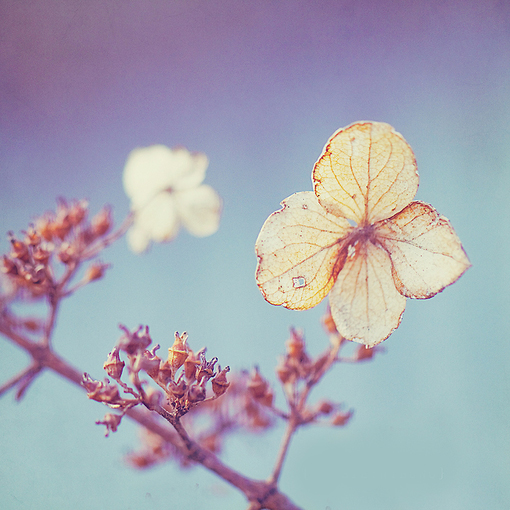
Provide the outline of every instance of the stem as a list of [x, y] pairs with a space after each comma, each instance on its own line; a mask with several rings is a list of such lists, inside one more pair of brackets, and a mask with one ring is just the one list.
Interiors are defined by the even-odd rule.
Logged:
[[271, 484], [276, 485], [279, 479], [283, 466], [290, 444], [292, 438], [297, 429], [298, 424], [294, 417], [291, 417], [288, 421], [286, 430], [284, 435], [282, 441], [273, 472], [268, 481]]

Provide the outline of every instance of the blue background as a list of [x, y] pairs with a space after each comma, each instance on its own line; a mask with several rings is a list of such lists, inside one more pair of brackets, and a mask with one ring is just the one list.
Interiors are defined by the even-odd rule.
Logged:
[[[299, 431], [292, 444], [280, 485], [303, 509], [453, 510], [510, 508], [509, 306], [510, 4], [502, 1], [269, 1], [113, 1], [1, 0], [0, 5], [0, 231], [21, 230], [37, 215], [54, 207], [56, 196], [89, 199], [93, 213], [109, 202], [119, 223], [130, 209], [120, 182], [126, 156], [133, 147], [159, 143], [205, 152], [211, 159], [206, 181], [221, 193], [225, 206], [219, 233], [202, 240], [182, 233], [173, 244], [157, 246], [143, 258], [130, 253], [123, 239], [104, 253], [101, 260], [114, 264], [106, 279], [85, 288], [62, 306], [54, 341], [57, 350], [79, 368], [101, 378], [103, 361], [119, 335], [118, 324], [149, 324], [154, 341], [168, 348], [176, 331], [188, 330], [192, 349], [207, 345], [209, 354], [237, 369], [258, 365], [276, 387], [273, 369], [292, 325], [303, 328], [313, 355], [328, 345], [319, 321], [326, 304], [306, 312], [293, 312], [267, 304], [256, 288], [254, 243], [263, 221], [291, 193], [311, 189], [310, 172], [328, 137], [338, 128], [359, 120], [387, 121], [403, 134], [415, 151], [421, 178], [417, 198], [430, 203], [451, 220], [474, 266], [454, 285], [429, 301], [409, 301], [401, 327], [384, 343], [387, 352], [368, 364], [337, 366], [312, 396], [340, 400], [356, 410], [351, 423], [344, 429], [310, 428]], [[0, 400], [0, 500], [2, 508], [235, 509], [246, 507], [243, 496], [200, 467], [184, 472], [171, 463], [140, 473], [123, 464], [122, 457], [137, 444], [137, 426], [126, 421], [108, 440], [94, 423], [106, 410], [54, 374], [44, 373], [18, 405], [9, 394]], [[240, 435], [228, 443], [223, 459], [250, 476], [264, 478], [270, 473], [282, 431], [260, 436]], [[1, 382], [18, 372], [29, 360], [16, 346], [0, 341]]]

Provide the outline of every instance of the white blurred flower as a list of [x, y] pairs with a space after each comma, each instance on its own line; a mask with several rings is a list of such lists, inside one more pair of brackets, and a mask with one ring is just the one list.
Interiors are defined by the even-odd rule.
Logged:
[[213, 188], [202, 183], [208, 164], [208, 160], [205, 154], [197, 153], [193, 154], [183, 148], [171, 149], [162, 145], [155, 145], [148, 147], [135, 149], [129, 155], [123, 172], [123, 183], [126, 193], [131, 200], [131, 208], [134, 213], [134, 221], [127, 235], [129, 245], [134, 252], [140, 253], [146, 250], [152, 241], [160, 242], [169, 241], [177, 235], [181, 224], [192, 234], [198, 237], [209, 236], [217, 231], [221, 212], [221, 199]]

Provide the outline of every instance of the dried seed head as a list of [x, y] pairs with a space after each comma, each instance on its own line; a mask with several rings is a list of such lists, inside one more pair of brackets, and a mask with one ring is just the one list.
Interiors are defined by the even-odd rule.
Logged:
[[107, 372], [108, 376], [115, 380], [120, 380], [125, 363], [125, 362], [120, 360], [119, 352], [119, 348], [115, 347], [109, 354], [107, 360], [103, 366], [104, 370]]
[[176, 331], [174, 343], [170, 349], [169, 347], [169, 353], [168, 360], [172, 367], [175, 373], [185, 362], [188, 355], [189, 350], [187, 346], [187, 333], [185, 332], [181, 335]]
[[212, 379], [211, 383], [214, 394], [218, 397], [224, 394], [227, 390], [230, 385], [227, 381], [226, 374], [230, 371], [230, 367], [228, 366], [223, 369], [224, 370], [219, 370], [218, 374]]

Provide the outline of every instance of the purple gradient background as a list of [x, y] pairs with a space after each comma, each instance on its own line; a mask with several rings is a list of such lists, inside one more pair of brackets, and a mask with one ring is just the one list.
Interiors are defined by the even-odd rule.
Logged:
[[[143, 258], [131, 254], [122, 240], [102, 257], [114, 265], [107, 279], [84, 289], [63, 306], [54, 344], [74, 364], [98, 377], [106, 355], [119, 336], [117, 324], [149, 324], [156, 343], [170, 344], [174, 330], [188, 330], [192, 348], [204, 346], [223, 363], [240, 369], [258, 363], [263, 373], [274, 380], [273, 367], [291, 325], [304, 328], [312, 353], [320, 352], [327, 341], [319, 323], [325, 304], [306, 312], [292, 312], [266, 304], [254, 284], [254, 241], [265, 218], [292, 192], [311, 189], [310, 172], [327, 138], [338, 128], [358, 120], [386, 120], [405, 136], [415, 150], [422, 180], [417, 198], [431, 203], [453, 223], [474, 266], [456, 284], [430, 301], [408, 302], [402, 325], [385, 343], [386, 353], [368, 365], [338, 366], [315, 395], [343, 401], [357, 412], [346, 429], [308, 428], [295, 437], [282, 479], [282, 488], [304, 509], [452, 510], [509, 509], [510, 501], [508, 289], [510, 129], [510, 4], [503, 1], [218, 1], [0, 1], [0, 212], [2, 232], [23, 229], [34, 216], [54, 206], [56, 196], [89, 198], [93, 213], [108, 201], [119, 223], [129, 210], [121, 185], [121, 172], [129, 150], [156, 142], [205, 152], [211, 160], [206, 182], [216, 188], [225, 200], [221, 231], [207, 239], [194, 239], [183, 232], [173, 244], [157, 246]], [[34, 384], [21, 404], [14, 404], [10, 395], [0, 400], [0, 500], [2, 508], [221, 509], [245, 508], [244, 499], [200, 468], [182, 474], [172, 463], [139, 474], [120, 461], [136, 440], [136, 427], [127, 422], [106, 441], [93, 422], [106, 412], [73, 387], [47, 373]], [[269, 475], [282, 429], [262, 437], [240, 436], [228, 443], [224, 460], [255, 478]], [[0, 372], [2, 382], [26, 364], [25, 356], [5, 341], [0, 342]]]

